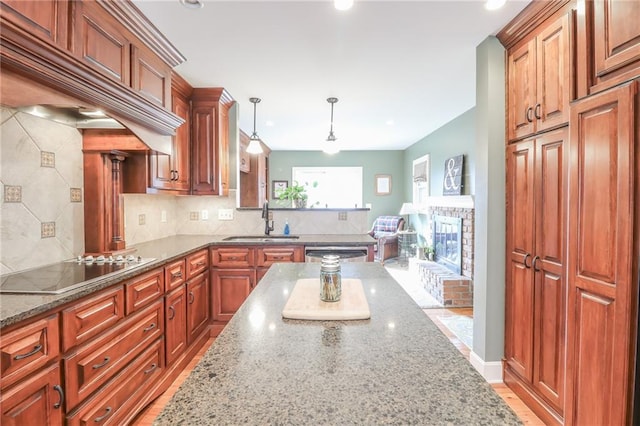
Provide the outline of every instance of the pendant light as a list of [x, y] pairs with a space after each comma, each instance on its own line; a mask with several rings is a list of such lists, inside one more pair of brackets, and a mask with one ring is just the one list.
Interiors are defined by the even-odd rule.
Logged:
[[338, 10], [348, 10], [353, 6], [354, 2], [354, 0], [334, 0], [334, 7]]
[[256, 104], [260, 102], [262, 99], [253, 97], [248, 100], [254, 105], [254, 108], [253, 133], [250, 137], [250, 141], [246, 151], [251, 154], [261, 154], [263, 151], [260, 139], [256, 131]]
[[330, 131], [328, 136], [326, 140], [327, 142], [323, 151], [328, 154], [334, 154], [340, 152], [336, 141], [337, 139], [333, 131], [333, 114], [334, 104], [339, 100], [334, 97], [327, 98], [327, 102], [331, 104], [331, 118]]

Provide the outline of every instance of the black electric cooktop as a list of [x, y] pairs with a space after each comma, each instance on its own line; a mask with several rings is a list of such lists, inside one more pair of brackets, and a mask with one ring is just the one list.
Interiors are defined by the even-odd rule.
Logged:
[[66, 261], [21, 272], [0, 276], [0, 293], [19, 294], [60, 294], [77, 288], [114, 274], [136, 268], [156, 259], [148, 258], [139, 258], [131, 261], [116, 261], [90, 262], [83, 260], [76, 260]]

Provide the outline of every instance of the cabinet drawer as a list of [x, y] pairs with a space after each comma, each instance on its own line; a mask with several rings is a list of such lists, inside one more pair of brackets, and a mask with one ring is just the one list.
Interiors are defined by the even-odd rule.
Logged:
[[183, 284], [186, 280], [186, 267], [185, 258], [170, 264], [164, 268], [165, 276], [166, 292], [169, 292]]
[[211, 248], [211, 260], [212, 266], [223, 268], [245, 268], [254, 266], [254, 249], [243, 247], [227, 247], [223, 248]]
[[207, 250], [205, 249], [189, 255], [186, 259], [187, 279], [191, 279], [207, 269], [209, 265], [208, 256]]
[[62, 332], [63, 338], [62, 342], [63, 352], [67, 351], [73, 347], [84, 342], [105, 330], [110, 328], [124, 317], [124, 291], [122, 285], [102, 292], [97, 295], [80, 302], [69, 308], [62, 311]]
[[288, 246], [290, 247], [261, 247], [257, 248], [257, 266], [262, 267], [266, 267], [278, 262], [301, 262], [304, 260], [303, 247]]
[[64, 359], [66, 379], [66, 390], [67, 408], [71, 409], [97, 389], [124, 367], [152, 341], [163, 335], [164, 331], [163, 301], [159, 300], [157, 302], [126, 320], [109, 332], [86, 344]]
[[126, 315], [130, 314], [135, 311], [157, 299], [164, 294], [164, 270], [160, 268], [135, 278], [126, 284]]
[[117, 424], [122, 416], [128, 412], [138, 399], [161, 374], [164, 369], [164, 362], [162, 352], [162, 340], [157, 340], [152, 345], [137, 357], [92, 398], [74, 412], [67, 417], [67, 425], [98, 425]]
[[0, 375], [0, 381], [2, 389], [22, 378], [51, 361], [59, 355], [59, 329], [58, 318], [55, 314], [48, 317], [21, 327], [11, 332], [0, 335], [1, 366]]

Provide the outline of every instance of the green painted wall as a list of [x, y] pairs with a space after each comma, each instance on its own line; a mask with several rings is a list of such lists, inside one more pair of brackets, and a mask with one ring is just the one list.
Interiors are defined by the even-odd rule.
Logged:
[[[344, 151], [331, 155], [316, 151], [272, 151], [269, 157], [269, 180], [286, 180], [291, 183], [292, 176], [291, 167], [329, 166], [363, 166], [363, 204], [371, 203], [371, 210], [368, 216], [369, 226], [378, 215], [396, 215], [400, 210], [402, 203], [406, 201], [406, 197], [404, 165], [404, 151], [398, 150], [388, 150], [384, 151]], [[386, 174], [391, 175], [391, 195], [379, 196], [374, 194], [374, 182], [376, 174]], [[341, 188], [336, 188], [337, 192]]]

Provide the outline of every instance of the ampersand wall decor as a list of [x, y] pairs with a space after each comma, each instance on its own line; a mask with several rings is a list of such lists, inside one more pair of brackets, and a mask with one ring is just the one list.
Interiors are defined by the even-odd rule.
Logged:
[[459, 155], [454, 157], [448, 158], [445, 162], [443, 189], [443, 195], [461, 195], [462, 186], [463, 164], [463, 155]]

